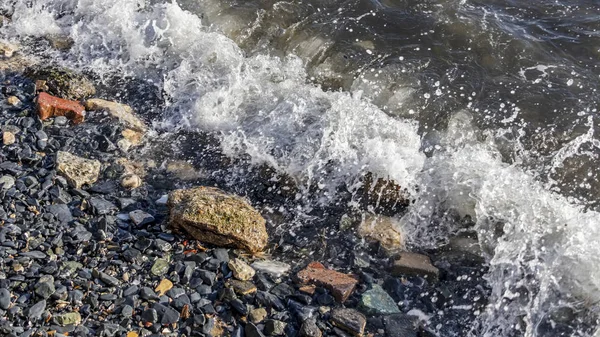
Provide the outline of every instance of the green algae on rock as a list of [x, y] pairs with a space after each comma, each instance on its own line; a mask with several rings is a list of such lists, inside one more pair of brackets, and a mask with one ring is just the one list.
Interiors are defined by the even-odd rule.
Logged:
[[262, 251], [267, 244], [268, 238], [264, 218], [244, 199], [238, 196], [232, 195], [213, 187], [199, 187], [190, 189], [171, 191], [168, 203], [170, 214], [169, 225], [175, 230], [185, 232], [195, 239], [218, 246], [240, 248], [253, 253]]

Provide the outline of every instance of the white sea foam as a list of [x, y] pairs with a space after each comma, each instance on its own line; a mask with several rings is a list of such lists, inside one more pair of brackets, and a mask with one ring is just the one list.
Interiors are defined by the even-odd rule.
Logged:
[[[260, 55], [248, 57], [232, 40], [204, 25], [196, 15], [182, 10], [176, 3], [148, 5], [143, 1], [129, 0], [81, 1], [51, 0], [38, 2], [16, 1], [12, 23], [3, 29], [3, 34], [22, 35], [68, 34], [75, 41], [68, 63], [102, 73], [121, 72], [152, 80], [162, 86], [169, 104], [162, 126], [186, 126], [220, 133], [222, 148], [232, 156], [247, 154], [256, 162], [266, 162], [304, 182], [314, 183], [325, 188], [340, 183], [354, 184], [360, 172], [369, 171], [392, 179], [409, 188], [420, 187], [411, 191], [419, 199], [403, 220], [405, 229], [412, 235], [407, 240], [420, 245], [437, 243], [455, 231], [451, 223], [429, 226], [433, 214], [439, 210], [451, 210], [474, 219], [480, 242], [490, 262], [491, 268], [488, 278], [493, 291], [492, 302], [478, 324], [490, 336], [501, 336], [522, 317], [526, 324], [525, 336], [537, 336], [536, 325], [558, 302], [557, 293], [569, 303], [579, 301], [591, 306], [600, 301], [600, 245], [595, 244], [600, 238], [600, 215], [571, 204], [563, 197], [550, 191], [517, 165], [504, 163], [492, 141], [478, 141], [483, 137], [471, 126], [469, 114], [458, 112], [435, 143], [437, 149], [429, 159], [420, 151], [421, 143], [415, 122], [390, 117], [375, 106], [350, 93], [326, 92], [308, 83], [303, 60], [294, 56], [282, 58]], [[382, 101], [401, 107], [404, 96], [385, 91]], [[361, 91], [369, 83], [360, 83]]]

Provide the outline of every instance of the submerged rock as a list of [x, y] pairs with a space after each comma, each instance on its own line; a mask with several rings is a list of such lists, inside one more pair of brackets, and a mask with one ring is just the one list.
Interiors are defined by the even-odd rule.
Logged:
[[410, 203], [409, 196], [407, 190], [398, 185], [395, 181], [381, 178], [377, 178], [370, 172], [363, 177], [363, 185], [361, 189], [363, 207], [371, 209], [377, 214], [390, 215], [390, 216], [398, 213], [404, 210]]
[[64, 116], [72, 120], [76, 124], [83, 122], [85, 114], [85, 110], [83, 106], [77, 102], [56, 97], [43, 92], [39, 94], [37, 101], [37, 109], [40, 119], [43, 120], [53, 117]]
[[382, 247], [388, 251], [392, 251], [403, 247], [403, 237], [399, 230], [399, 225], [393, 218], [382, 216], [377, 216], [366, 214], [358, 228], [358, 234], [366, 239], [379, 242]]
[[429, 257], [421, 254], [406, 252], [402, 252], [399, 256], [393, 263], [391, 270], [391, 274], [395, 276], [399, 276], [414, 275], [424, 277], [433, 281], [437, 281], [439, 274], [439, 269], [432, 265]]
[[119, 122], [136, 131], [141, 132], [146, 132], [147, 128], [143, 121], [136, 116], [135, 113], [131, 107], [127, 105], [115, 102], [94, 98], [86, 101], [85, 104], [86, 109], [92, 111], [104, 111], [113, 117], [119, 120]]
[[33, 68], [29, 68], [25, 73], [26, 76], [35, 81], [44, 81], [48, 91], [52, 95], [71, 100], [77, 100], [94, 95], [96, 91], [94, 84], [84, 75], [69, 69], [57, 67], [47, 67], [42, 69]]
[[289, 264], [283, 262], [268, 260], [264, 260], [262, 261], [256, 261], [250, 265], [255, 269], [255, 270], [275, 276], [275, 277], [279, 277], [288, 272], [290, 268]]
[[332, 293], [336, 300], [343, 303], [350, 295], [354, 290], [358, 281], [354, 277], [333, 270], [327, 269], [319, 262], [312, 262], [302, 271], [298, 272], [297, 277], [303, 283], [312, 283], [329, 289]]
[[59, 151], [56, 158], [57, 172], [61, 175], [65, 177], [70, 185], [75, 188], [80, 188], [84, 185], [88, 184], [92, 184], [97, 181], [100, 171], [101, 163], [96, 160], [91, 160], [79, 157], [67, 152]]
[[244, 199], [238, 196], [228, 194], [216, 188], [208, 187], [198, 187], [190, 189], [173, 191], [169, 196], [168, 204], [170, 211], [169, 225], [174, 229], [185, 232], [196, 239], [219, 246], [245, 249], [252, 253], [262, 251], [267, 244], [268, 237], [264, 218]]

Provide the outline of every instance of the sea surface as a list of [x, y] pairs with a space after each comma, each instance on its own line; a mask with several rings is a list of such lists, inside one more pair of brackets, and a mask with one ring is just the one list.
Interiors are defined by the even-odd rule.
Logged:
[[[440, 336], [600, 336], [597, 331], [600, 294], [600, 141], [598, 133], [600, 94], [600, 2], [593, 0], [319, 0], [291, 1], [225, 0], [1, 0], [0, 12], [10, 17], [0, 29], [0, 37], [24, 45], [22, 52], [43, 62], [63, 65], [93, 74], [102, 82], [118, 76], [139, 84], [139, 92], [135, 90], [121, 96], [159, 129], [210, 133], [226, 155], [259, 166], [265, 164], [294, 179], [299, 188], [296, 197], [299, 206], [289, 210], [300, 223], [314, 207], [352, 207], [351, 202], [340, 206], [339, 186], [351, 192], [359, 187], [365, 173], [392, 180], [405, 188], [414, 201], [399, 217], [407, 247], [423, 249], [438, 247], [463, 230], [466, 218], [476, 235], [489, 268], [485, 281], [492, 293], [484, 311], [460, 305], [455, 310], [473, 310], [468, 331], [459, 334], [440, 323], [429, 327]], [[49, 34], [71, 38], [74, 45], [67, 51], [57, 51], [41, 41]], [[231, 181], [243, 181], [246, 173], [241, 169]], [[429, 312], [430, 318], [445, 313]]]

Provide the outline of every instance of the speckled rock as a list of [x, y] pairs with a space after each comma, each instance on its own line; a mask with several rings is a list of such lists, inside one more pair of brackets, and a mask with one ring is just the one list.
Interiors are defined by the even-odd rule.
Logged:
[[261, 251], [265, 248], [268, 238], [264, 218], [244, 199], [238, 196], [228, 194], [216, 188], [208, 187], [198, 187], [190, 189], [173, 191], [169, 196], [168, 204], [170, 211], [169, 225], [175, 230], [182, 231], [199, 240], [219, 246], [241, 248], [253, 253]]
[[127, 105], [115, 102], [94, 98], [86, 101], [85, 104], [86, 109], [90, 111], [105, 111], [114, 118], [118, 119], [124, 125], [136, 131], [145, 132], [147, 128], [143, 121], [138, 117], [135, 114], [132, 108]]
[[75, 188], [80, 188], [84, 185], [88, 184], [92, 184], [97, 181], [100, 171], [101, 163], [96, 160], [91, 160], [79, 157], [67, 152], [59, 151], [56, 159], [57, 169], [58, 173], [65, 177], [71, 186]]

